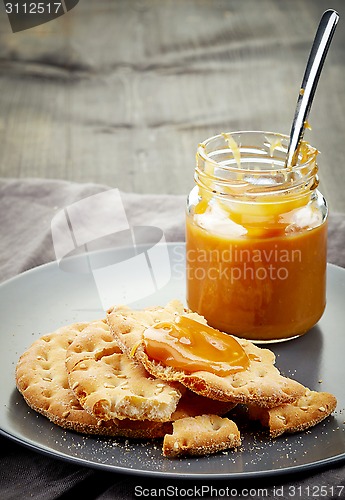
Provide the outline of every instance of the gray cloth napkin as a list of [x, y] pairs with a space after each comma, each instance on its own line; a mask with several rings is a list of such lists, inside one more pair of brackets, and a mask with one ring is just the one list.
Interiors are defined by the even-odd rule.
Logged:
[[[103, 192], [112, 188], [94, 184], [80, 184], [62, 181], [35, 179], [21, 180], [0, 180], [0, 226], [1, 230], [0, 249], [0, 280], [7, 279], [33, 267], [55, 260], [55, 256], [51, 233], [51, 221], [58, 211], [65, 208], [78, 201]], [[167, 241], [182, 241], [184, 237], [184, 213], [187, 196], [158, 195], [142, 195], [131, 193], [121, 193], [121, 197], [128, 221], [131, 226], [154, 226], [163, 230]]]
[[[0, 181], [0, 225], [1, 229], [0, 250], [0, 280], [5, 280], [33, 267], [46, 263], [55, 259], [51, 233], [51, 220], [57, 212], [75, 202], [111, 188], [92, 184], [77, 184], [63, 181], [32, 179], [21, 180], [9, 179]], [[18, 445], [4, 437], [0, 437], [0, 496], [1, 500], [28, 498], [47, 500], [73, 498], [115, 500], [135, 498], [134, 488], [149, 488], [153, 486], [152, 479], [107, 473], [77, 466], [46, 457]], [[258, 488], [267, 488], [267, 498], [278, 498], [274, 491], [284, 486], [285, 497], [293, 491], [288, 489], [294, 485], [296, 498], [310, 499], [314, 486], [326, 486], [326, 498], [337, 498], [336, 490], [333, 496], [331, 487], [341, 486], [345, 487], [345, 467], [341, 464], [330, 469], [312, 471], [297, 475], [282, 477], [278, 476], [268, 479], [249, 479], [245, 482], [211, 481], [181, 481], [166, 479], [154, 480], [155, 488], [165, 488], [169, 485], [182, 490], [195, 487], [202, 484], [219, 488], [236, 488], [239, 494], [243, 488], [254, 490], [250, 498], [263, 498]], [[163, 230], [168, 241], [184, 241], [184, 209], [186, 201], [186, 196], [158, 195], [141, 195], [130, 193], [120, 193], [129, 223], [133, 226], [142, 225], [156, 226]], [[331, 213], [329, 219], [329, 261], [345, 268], [345, 214]], [[201, 498], [212, 498], [206, 494]]]

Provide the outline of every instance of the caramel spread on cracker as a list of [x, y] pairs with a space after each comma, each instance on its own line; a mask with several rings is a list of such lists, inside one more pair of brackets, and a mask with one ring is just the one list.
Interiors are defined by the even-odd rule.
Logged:
[[245, 370], [249, 365], [249, 359], [243, 348], [233, 337], [185, 316], [178, 316], [174, 322], [161, 322], [144, 330], [144, 344], [147, 355], [151, 358], [172, 367], [182, 369], [189, 372], [206, 371], [222, 376], [226, 376], [230, 374]]

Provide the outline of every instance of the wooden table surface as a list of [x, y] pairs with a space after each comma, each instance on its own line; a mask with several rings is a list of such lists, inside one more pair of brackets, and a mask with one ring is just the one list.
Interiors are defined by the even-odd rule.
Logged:
[[345, 0], [163, 0], [82, 0], [67, 14], [42, 26], [13, 34], [1, 2], [0, 13], [0, 176], [57, 178], [81, 182], [95, 182], [139, 193], [187, 193], [193, 184], [194, 157], [197, 144], [208, 137], [224, 131], [261, 129], [289, 133], [298, 91], [313, 38], [322, 12], [331, 7], [337, 9], [341, 17], [320, 81], [310, 117], [312, 128], [305, 138], [322, 152], [319, 160], [321, 189], [333, 210], [345, 211], [345, 175], [343, 164], [345, 141]]

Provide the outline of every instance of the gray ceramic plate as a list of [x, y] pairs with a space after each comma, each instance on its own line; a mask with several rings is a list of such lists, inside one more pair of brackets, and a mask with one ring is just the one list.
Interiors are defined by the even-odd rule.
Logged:
[[[78, 464], [110, 471], [163, 477], [229, 479], [273, 475], [279, 473], [291, 473], [320, 466], [331, 465], [345, 459], [345, 392], [344, 388], [345, 368], [344, 358], [345, 348], [344, 326], [345, 322], [345, 270], [329, 264], [328, 271], [328, 302], [325, 314], [317, 326], [302, 338], [271, 346], [277, 356], [277, 365], [284, 374], [295, 378], [312, 389], [330, 391], [338, 397], [338, 408], [334, 415], [308, 432], [282, 437], [273, 441], [250, 432], [243, 431], [243, 446], [241, 451], [224, 453], [208, 457], [171, 460], [162, 457], [160, 442], [135, 442], [122, 439], [87, 437], [63, 430], [28, 408], [15, 387], [14, 374], [16, 363], [20, 355], [36, 338], [61, 326], [75, 321], [91, 320], [104, 315], [93, 277], [89, 274], [78, 274], [62, 271], [55, 262], [27, 272], [3, 284], [0, 288], [1, 320], [1, 339], [0, 362], [2, 377], [0, 392], [0, 429], [2, 434], [37, 451]], [[169, 251], [172, 273], [171, 279], [162, 289], [135, 303], [134, 307], [165, 303], [174, 297], [184, 301], [185, 287], [183, 271], [184, 244], [169, 244]], [[107, 265], [111, 256], [108, 251], [98, 254], [99, 262]], [[118, 260], [128, 258], [128, 249], [116, 250]], [[156, 260], [156, 269], [161, 264]]]

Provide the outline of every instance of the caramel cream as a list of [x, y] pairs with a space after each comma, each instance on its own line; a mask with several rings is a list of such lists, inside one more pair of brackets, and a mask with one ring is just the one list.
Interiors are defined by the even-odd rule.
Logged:
[[190, 373], [201, 370], [224, 376], [244, 370], [249, 366], [249, 358], [240, 344], [233, 337], [185, 316], [178, 316], [174, 322], [160, 322], [144, 331], [144, 342], [146, 354], [151, 358], [169, 366], [183, 370]]

